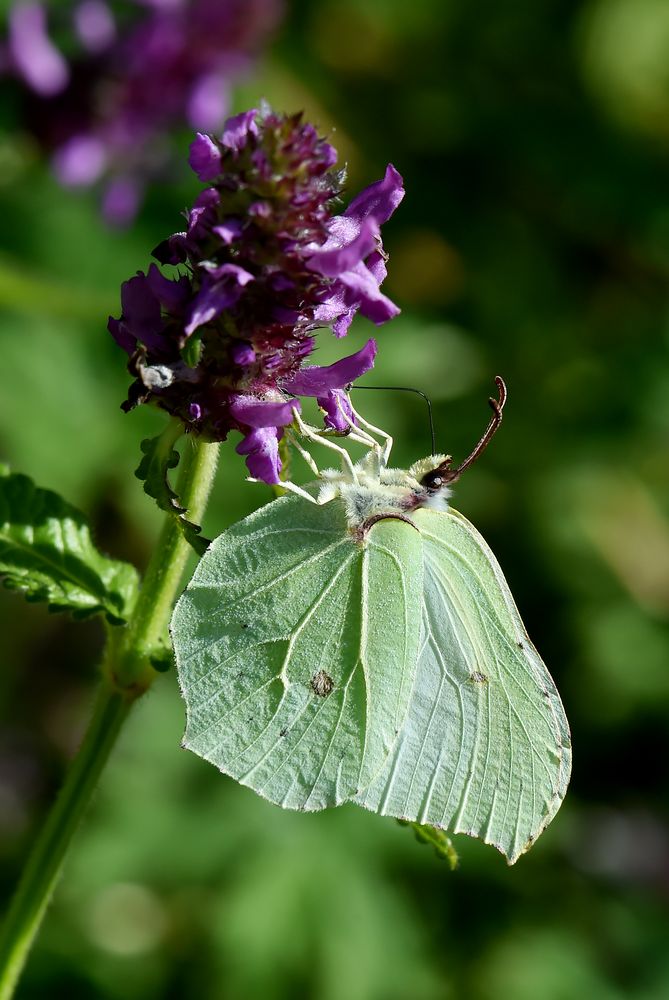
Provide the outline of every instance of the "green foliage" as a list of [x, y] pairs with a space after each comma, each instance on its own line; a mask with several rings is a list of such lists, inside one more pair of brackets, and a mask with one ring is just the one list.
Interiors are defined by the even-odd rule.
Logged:
[[172, 421], [163, 434], [141, 441], [143, 457], [135, 473], [136, 477], [142, 481], [145, 493], [156, 501], [159, 508], [174, 517], [186, 539], [199, 556], [207, 550], [210, 541], [200, 535], [201, 527], [188, 520], [185, 516], [187, 508], [183, 507], [177, 494], [169, 483], [169, 471], [178, 465], [180, 458], [173, 446], [183, 430], [177, 421]]
[[112, 624], [120, 624], [127, 620], [135, 599], [137, 587], [137, 573], [130, 564], [106, 558], [95, 548], [90, 535], [90, 529], [83, 514], [52, 491], [37, 488], [27, 476], [9, 473], [4, 467], [0, 471], [0, 573], [7, 588], [24, 593], [27, 600], [47, 603], [51, 611], [69, 610], [78, 618], [102, 612]]

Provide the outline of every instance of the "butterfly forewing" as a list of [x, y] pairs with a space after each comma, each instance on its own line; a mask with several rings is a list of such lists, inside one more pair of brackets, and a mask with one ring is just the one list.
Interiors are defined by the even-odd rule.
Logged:
[[468, 521], [455, 511], [441, 512], [420, 509], [414, 517], [423, 539], [424, 571], [421, 646], [413, 695], [405, 726], [393, 752], [379, 777], [357, 800], [374, 811], [476, 836], [497, 847], [512, 863], [526, 850], [555, 814], [565, 794], [571, 763], [569, 728], [555, 684], [526, 633], [498, 563], [483, 539]]
[[184, 745], [275, 803], [291, 808], [315, 810], [342, 802], [367, 785], [384, 765], [406, 716], [415, 671], [419, 634], [422, 559], [420, 539], [405, 552], [395, 525], [385, 521], [375, 526], [363, 542], [352, 537], [338, 502], [319, 507], [297, 497], [286, 497], [264, 507], [224, 533], [209, 548], [175, 611], [172, 626], [179, 677], [188, 712]]

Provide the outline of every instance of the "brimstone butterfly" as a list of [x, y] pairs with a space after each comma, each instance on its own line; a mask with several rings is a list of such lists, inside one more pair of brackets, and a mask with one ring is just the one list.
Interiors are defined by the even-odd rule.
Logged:
[[[274, 500], [220, 535], [205, 554], [175, 610], [171, 626], [181, 687], [188, 711], [184, 746], [273, 802], [286, 808], [316, 810], [352, 801], [378, 813], [469, 834], [496, 846], [512, 864], [534, 841], [555, 814], [565, 794], [571, 763], [569, 727], [555, 684], [528, 637], [496, 559], [474, 527], [447, 503], [449, 486], [484, 448], [500, 422], [506, 389], [499, 378], [500, 400], [491, 400], [495, 415], [473, 454], [454, 471], [448, 456], [432, 456], [403, 471], [387, 468], [391, 439], [381, 448], [364, 429], [378, 430], [360, 419], [349, 437], [367, 444], [365, 457], [354, 466], [347, 452], [322, 437], [321, 441], [343, 453], [343, 472], [323, 471], [316, 487]], [[319, 436], [299, 421], [302, 434]]]

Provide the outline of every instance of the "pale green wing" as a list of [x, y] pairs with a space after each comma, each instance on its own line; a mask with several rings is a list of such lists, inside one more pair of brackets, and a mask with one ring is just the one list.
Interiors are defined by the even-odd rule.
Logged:
[[528, 637], [496, 559], [476, 529], [460, 513], [419, 510], [413, 518], [422, 532], [425, 561], [423, 625], [415, 688], [404, 730], [381, 775], [356, 801], [377, 812], [475, 836], [498, 848], [512, 864], [533, 843], [555, 814], [565, 794], [572, 764], [569, 728], [556, 686]]
[[361, 543], [349, 533], [339, 500], [320, 507], [296, 497], [284, 497], [266, 506], [222, 534], [209, 548], [176, 608], [171, 626], [181, 687], [188, 713], [184, 745], [275, 803], [291, 808], [314, 810], [341, 803], [369, 783], [385, 763], [406, 716], [416, 668], [420, 630], [420, 597], [422, 582], [422, 544], [419, 532], [411, 529], [408, 547], [401, 522], [381, 521]]

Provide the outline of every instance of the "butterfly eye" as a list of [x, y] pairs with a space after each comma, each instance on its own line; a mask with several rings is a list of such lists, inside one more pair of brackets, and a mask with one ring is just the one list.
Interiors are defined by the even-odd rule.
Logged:
[[427, 489], [431, 491], [439, 489], [443, 484], [443, 476], [436, 470], [426, 474], [421, 480], [421, 484]]

